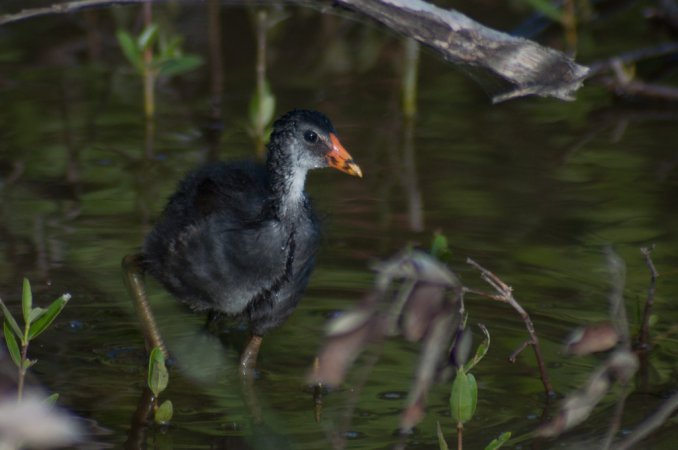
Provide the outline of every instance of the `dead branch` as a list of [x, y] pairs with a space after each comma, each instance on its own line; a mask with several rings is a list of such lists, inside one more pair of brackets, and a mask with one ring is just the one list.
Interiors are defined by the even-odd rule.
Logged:
[[0, 26], [29, 19], [48, 15], [65, 14], [77, 12], [82, 10], [103, 7], [118, 5], [150, 3], [159, 3], [158, 1], [148, 0], [81, 0], [51, 5], [46, 7], [32, 8], [25, 9], [17, 13], [7, 14], [0, 16]]
[[533, 324], [528, 314], [515, 299], [512, 293], [512, 288], [506, 284], [494, 274], [480, 265], [470, 258], [467, 258], [467, 263], [479, 270], [481, 273], [481, 278], [489, 284], [499, 293], [499, 297], [495, 296], [488, 296], [491, 298], [508, 304], [516, 310], [523, 320], [531, 340], [526, 343], [532, 346], [540, 372], [542, 382], [546, 391], [547, 395], [552, 395], [554, 392], [547, 373], [537, 335]]
[[[581, 86], [589, 71], [586, 67], [577, 64], [562, 52], [542, 46], [530, 40], [509, 35], [484, 26], [457, 11], [443, 9], [421, 0], [375, 0], [368, 2], [360, 0], [336, 0], [335, 3], [374, 20], [435, 50], [446, 60], [454, 64], [481, 68], [498, 77], [510, 84], [508, 92], [495, 96], [492, 101], [498, 102], [529, 95], [549, 96], [564, 100], [572, 100], [574, 92]], [[26, 9], [18, 13], [0, 16], [0, 26], [19, 21], [47, 15], [71, 13], [85, 9], [124, 4], [159, 3], [160, 0], [78, 0], [46, 7]]]
[[624, 65], [634, 64], [643, 60], [670, 55], [678, 52], [678, 42], [670, 42], [657, 46], [638, 49], [627, 52], [605, 59], [591, 63], [590, 68], [589, 77], [593, 77], [604, 72], [612, 71], [615, 64], [620, 63]]
[[368, 2], [361, 0], [338, 0], [335, 2], [370, 17], [396, 31], [414, 39], [438, 52], [446, 60], [454, 64], [470, 66], [484, 69], [511, 84], [511, 90], [493, 98], [494, 103], [528, 95], [550, 96], [564, 100], [573, 100], [572, 95], [581, 85], [588, 72], [588, 68], [577, 64], [563, 53], [540, 45], [532, 41], [512, 36], [484, 26], [454, 10], [440, 8], [421, 0], [375, 0]]

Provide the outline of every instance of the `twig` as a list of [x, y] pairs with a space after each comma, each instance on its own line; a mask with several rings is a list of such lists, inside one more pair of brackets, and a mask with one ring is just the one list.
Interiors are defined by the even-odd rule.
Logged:
[[490, 284], [500, 295], [500, 297], [490, 296], [490, 298], [507, 303], [517, 311], [523, 320], [531, 340], [526, 342], [533, 348], [540, 372], [542, 382], [546, 391], [547, 395], [552, 395], [554, 392], [546, 371], [546, 368], [541, 351], [538, 338], [533, 324], [528, 314], [516, 300], [513, 296], [511, 287], [506, 284], [494, 274], [481, 266], [469, 257], [466, 262], [481, 272], [481, 278]]
[[656, 289], [656, 281], [659, 274], [657, 271], [651, 258], [651, 253], [654, 247], [642, 247], [640, 250], [644, 258], [646, 264], [650, 272], [651, 277], [646, 300], [638, 345], [642, 349], [647, 349], [649, 345], [649, 322], [653, 306]]
[[625, 450], [630, 448], [635, 444], [643, 439], [657, 428], [664, 424], [673, 412], [674, 410], [678, 409], [678, 394], [675, 394], [664, 402], [656, 412], [647, 418], [637, 427], [635, 431], [624, 440], [614, 447], [615, 450]]
[[511, 363], [515, 363], [517, 357], [527, 346], [531, 344], [531, 340], [525, 340], [508, 358]]
[[607, 59], [592, 63], [590, 66], [589, 78], [601, 73], [612, 70], [614, 64], [618, 63], [627, 64], [634, 63], [641, 60], [646, 59], [664, 56], [678, 52], [678, 42], [670, 42], [654, 47], [639, 49], [627, 52]]
[[601, 450], [607, 450], [609, 449], [616, 434], [620, 430], [623, 413], [625, 408], [626, 400], [631, 392], [631, 391], [627, 383], [621, 386], [622, 392], [616, 404], [615, 409], [608, 432], [601, 448]]
[[0, 16], [0, 25], [16, 22], [32, 18], [48, 15], [73, 13], [81, 10], [100, 7], [129, 4], [139, 4], [153, 2], [153, 0], [80, 0], [57, 4], [45, 7], [25, 9], [17, 13]]

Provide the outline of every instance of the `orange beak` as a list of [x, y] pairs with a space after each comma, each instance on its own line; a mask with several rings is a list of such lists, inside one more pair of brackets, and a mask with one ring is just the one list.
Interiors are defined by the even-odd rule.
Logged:
[[362, 177], [362, 172], [359, 166], [354, 161], [352, 157], [343, 146], [334, 133], [330, 133], [331, 147], [331, 151], [326, 156], [327, 161], [329, 166], [354, 176]]

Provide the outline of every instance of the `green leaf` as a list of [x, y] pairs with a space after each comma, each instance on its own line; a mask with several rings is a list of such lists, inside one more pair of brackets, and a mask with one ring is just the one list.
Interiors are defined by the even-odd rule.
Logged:
[[165, 358], [163, 352], [159, 347], [155, 347], [151, 352], [149, 357], [148, 380], [148, 386], [156, 397], [165, 390], [168, 384], [169, 376], [165, 363]]
[[477, 403], [477, 384], [473, 374], [465, 373], [462, 369], [458, 369], [452, 387], [450, 399], [450, 407], [452, 416], [455, 421], [459, 423], [465, 423], [473, 417]]
[[203, 62], [201, 57], [194, 55], [187, 55], [185, 56], [180, 56], [160, 62], [157, 66], [159, 75], [166, 77], [171, 77], [185, 73], [193, 70], [200, 66]]
[[437, 433], [439, 448], [441, 450], [449, 450], [449, 448], [447, 444], [439, 422], [437, 422]]
[[498, 449], [509, 440], [511, 436], [511, 432], [503, 432], [500, 436], [489, 443], [485, 448], [485, 450], [494, 450]]
[[9, 324], [17, 337], [22, 338], [23, 334], [16, 321], [11, 313], [7, 308], [0, 298], [0, 307], [2, 310], [6, 320]]
[[45, 331], [60, 313], [71, 298], [70, 294], [64, 294], [53, 301], [41, 316], [37, 318], [30, 326], [28, 337], [30, 341], [35, 338]]
[[158, 34], [158, 25], [154, 23], [146, 27], [142, 32], [137, 39], [137, 48], [142, 52], [150, 48], [155, 42], [157, 38]]
[[25, 324], [29, 324], [29, 318], [32, 308], [33, 301], [31, 287], [29, 280], [26, 278], [23, 279], [22, 304], [22, 310]]
[[11, 357], [18, 369], [21, 367], [21, 356], [18, 344], [15, 336], [10, 327], [7, 320], [5, 320], [3, 326], [4, 335], [7, 347]]
[[562, 22], [563, 12], [549, 0], [524, 0], [529, 4], [536, 10], [545, 16], [552, 20], [556, 22]]
[[169, 423], [172, 418], [173, 414], [173, 406], [171, 400], [166, 400], [161, 404], [155, 412], [155, 416], [154, 419], [156, 423], [161, 424], [165, 424]]
[[435, 232], [430, 251], [431, 255], [437, 259], [442, 261], [450, 255], [451, 251], [449, 250], [448, 241], [446, 237], [440, 232]]
[[487, 353], [489, 349], [490, 343], [490, 336], [489, 332], [486, 327], [482, 324], [478, 324], [484, 334], [484, 338], [480, 345], [479, 345], [473, 358], [464, 365], [464, 371], [468, 373], [474, 366], [482, 360]]
[[35, 360], [27, 359], [23, 361], [22, 364], [24, 371], [28, 370], [31, 367], [37, 363], [37, 360]]
[[142, 73], [143, 70], [143, 59], [142, 54], [130, 34], [120, 29], [116, 34], [117, 40], [125, 56], [132, 66]]
[[250, 117], [250, 122], [253, 128], [257, 129], [257, 124], [262, 124], [264, 129], [273, 119], [276, 103], [275, 96], [273, 95], [268, 81], [264, 80], [262, 91], [257, 90], [251, 99], [249, 107]]
[[47, 310], [43, 308], [38, 307], [34, 307], [31, 311], [28, 318], [28, 324], [32, 324], [36, 320], [43, 315], [44, 315]]
[[56, 403], [59, 397], [59, 394], [57, 393], [53, 393], [44, 400], [44, 403], [49, 406], [54, 406]]

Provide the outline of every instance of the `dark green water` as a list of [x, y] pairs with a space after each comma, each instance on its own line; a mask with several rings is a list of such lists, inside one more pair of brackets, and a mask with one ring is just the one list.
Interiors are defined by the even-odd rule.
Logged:
[[[611, 244], [627, 263], [626, 304], [634, 333], [650, 279], [638, 247], [655, 244], [654, 261], [661, 275], [657, 287], [653, 335], [666, 333], [678, 318], [677, 198], [678, 112], [668, 106], [615, 102], [607, 92], [589, 82], [571, 103], [529, 98], [492, 106], [480, 86], [424, 50], [419, 71], [418, 113], [409, 145], [399, 107], [403, 41], [371, 24], [310, 9], [286, 7], [283, 21], [271, 28], [268, 44], [268, 77], [277, 100], [276, 115], [296, 106], [320, 109], [332, 119], [344, 144], [364, 170], [362, 181], [330, 170], [310, 174], [307, 187], [325, 218], [324, 243], [311, 284], [299, 309], [285, 325], [264, 340], [256, 389], [264, 411], [266, 430], [253, 426], [233, 371], [244, 336], [235, 331], [217, 338], [200, 333], [205, 317], [186, 314], [155, 282], [149, 285], [155, 309], [176, 359], [164, 398], [172, 399], [176, 414], [169, 430], [149, 429], [147, 442], [151, 448], [331, 448], [363, 372], [356, 370], [344, 388], [326, 396], [322, 423], [314, 423], [312, 397], [304, 381], [330, 316], [355, 304], [371, 287], [370, 261], [389, 256], [412, 242], [427, 246], [435, 229], [447, 234], [453, 251], [453, 265], [468, 286], [486, 288], [464, 261], [470, 256], [512, 284], [517, 298], [533, 316], [556, 392], [562, 395], [580, 386], [601, 359], [563, 357], [560, 343], [574, 326], [607, 318], [608, 281], [603, 250]], [[184, 50], [203, 56], [207, 63], [196, 71], [159, 84], [151, 157], [143, 116], [141, 83], [118, 49], [114, 30], [138, 23], [136, 6], [37, 19], [0, 27], [0, 294], [5, 302], [18, 307], [22, 277], [31, 278], [39, 305], [69, 291], [74, 297], [51, 330], [40, 337], [30, 350], [39, 361], [32, 371], [48, 391], [61, 393], [59, 404], [108, 431], [94, 439], [118, 449], [125, 441], [146, 378], [143, 342], [120, 274], [121, 257], [137, 250], [182, 174], [215, 155], [224, 159], [252, 156], [254, 146], [246, 131], [248, 103], [254, 89], [255, 38], [250, 14], [238, 7], [221, 10], [223, 74], [217, 82], [223, 89], [221, 141], [209, 140], [212, 65], [209, 58], [207, 5], [156, 7], [156, 17], [184, 39]], [[470, 323], [485, 323], [493, 337], [489, 354], [474, 371], [479, 383], [479, 406], [474, 420], [466, 425], [466, 448], [482, 448], [503, 430], [521, 436], [537, 427], [546, 404], [532, 354], [525, 351], [514, 365], [505, 359], [526, 337], [521, 320], [504, 305], [469, 297]], [[388, 342], [359, 396], [346, 437], [350, 449], [390, 448], [399, 440], [394, 435], [417, 357], [417, 347], [400, 340]], [[650, 356], [648, 386], [635, 385], [621, 423], [626, 433], [676, 389], [678, 347], [674, 334], [659, 341]], [[645, 32], [636, 11], [626, 12], [582, 32], [581, 63], [636, 45]], [[587, 448], [606, 434], [616, 397], [609, 395], [584, 425], [555, 441], [515, 443], [515, 448]], [[448, 384], [431, 391], [427, 417], [406, 441], [411, 449], [436, 449], [435, 423], [439, 420], [451, 440], [455, 430], [447, 407]], [[669, 423], [640, 448], [671, 448], [678, 434]], [[521, 12], [475, 8], [481, 21], [511, 27], [499, 17], [521, 17]]]

